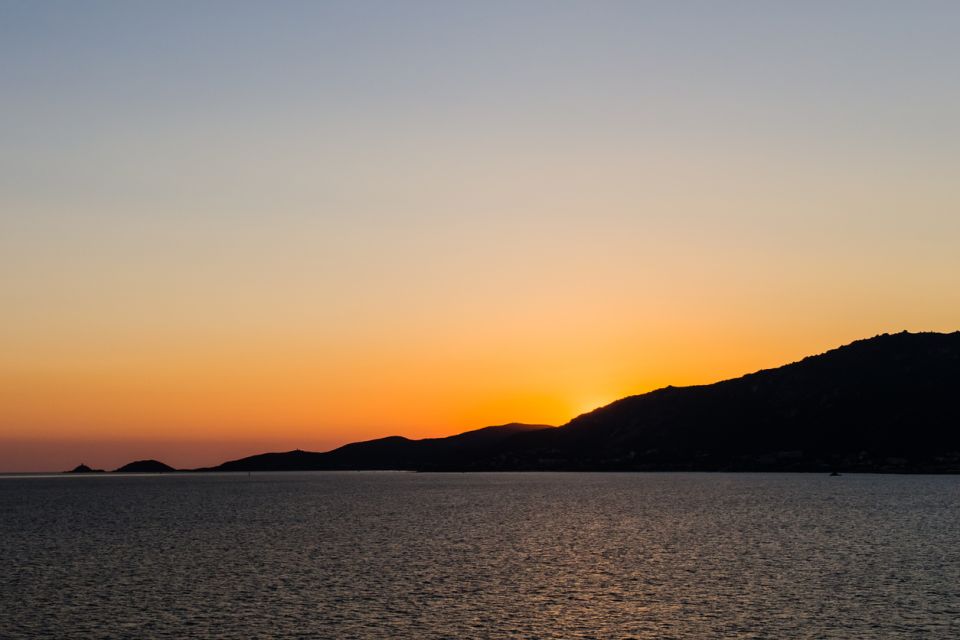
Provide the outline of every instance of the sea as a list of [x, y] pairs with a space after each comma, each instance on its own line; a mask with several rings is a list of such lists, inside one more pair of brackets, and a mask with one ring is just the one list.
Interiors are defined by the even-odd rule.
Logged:
[[563, 638], [711, 639], [715, 638], [816, 639], [960, 638], [960, 476], [677, 473], [498, 473], [312, 472], [227, 474], [0, 476], [0, 638], [341, 638], [360, 639]]

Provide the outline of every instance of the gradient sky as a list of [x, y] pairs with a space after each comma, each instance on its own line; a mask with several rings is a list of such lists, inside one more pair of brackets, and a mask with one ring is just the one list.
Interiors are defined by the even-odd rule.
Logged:
[[880, 332], [960, 329], [960, 4], [953, 2], [183, 2], [0, 2], [0, 471], [64, 469], [81, 462], [110, 469], [135, 458], [156, 457], [176, 466], [196, 466], [265, 450], [316, 449], [396, 433], [418, 438], [517, 420], [558, 424], [597, 405], [668, 384], [702, 383], [778, 365]]

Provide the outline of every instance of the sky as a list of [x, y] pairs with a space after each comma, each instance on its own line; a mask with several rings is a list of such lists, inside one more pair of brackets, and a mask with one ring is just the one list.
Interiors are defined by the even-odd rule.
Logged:
[[187, 468], [269, 450], [321, 449], [386, 435], [439, 436], [511, 421], [557, 424], [611, 400], [664, 386], [706, 383], [779, 365], [884, 331], [960, 330], [960, 4], [953, 2], [564, 2], [127, 2], [0, 1], [0, 471], [62, 470], [80, 463], [109, 468], [144, 457]]

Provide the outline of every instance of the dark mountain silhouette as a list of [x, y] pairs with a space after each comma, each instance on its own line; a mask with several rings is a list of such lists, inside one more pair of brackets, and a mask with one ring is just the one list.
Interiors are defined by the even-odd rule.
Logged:
[[115, 470], [114, 473], [163, 473], [176, 471], [176, 469], [157, 460], [149, 459], [145, 460], [135, 461], [127, 464]]
[[469, 469], [644, 470], [753, 470], [927, 472], [960, 472], [960, 333], [903, 333], [859, 341], [785, 366], [710, 385], [666, 388], [621, 400], [578, 417], [558, 429], [518, 435], [502, 443], [495, 453], [465, 467]]
[[233, 471], [336, 469], [407, 469], [433, 471], [500, 470], [684, 470], [920, 472], [960, 472], [960, 333], [902, 333], [859, 341], [792, 364], [709, 385], [666, 388], [623, 399], [583, 415], [558, 428], [524, 425], [492, 427], [445, 438], [410, 440], [399, 436], [351, 444], [326, 453], [298, 451], [253, 456], [204, 470]]
[[86, 465], [82, 463], [70, 471], [66, 471], [65, 473], [76, 473], [80, 474], [89, 473], [104, 473], [104, 469], [93, 469]]
[[[349, 444], [328, 452], [295, 451], [255, 455], [195, 471], [383, 470], [459, 471], [482, 470], [639, 470], [826, 471], [960, 473], [960, 333], [901, 333], [862, 340], [791, 364], [708, 385], [665, 388], [620, 400], [582, 415], [559, 428], [514, 423], [471, 431], [449, 437], [414, 440], [396, 436]], [[122, 466], [117, 472], [163, 472], [175, 469], [153, 459]], [[73, 473], [94, 472], [82, 464]]]
[[311, 452], [298, 450], [280, 453], [266, 453], [224, 463], [215, 467], [202, 469], [198, 471], [270, 471], [293, 470], [351, 470], [368, 469], [417, 470], [441, 464], [448, 466], [462, 466], [474, 464], [493, 453], [496, 447], [511, 436], [552, 428], [546, 425], [511, 424], [488, 427], [448, 437], [413, 440], [398, 436], [394, 436], [368, 441], [349, 444], [328, 452]]

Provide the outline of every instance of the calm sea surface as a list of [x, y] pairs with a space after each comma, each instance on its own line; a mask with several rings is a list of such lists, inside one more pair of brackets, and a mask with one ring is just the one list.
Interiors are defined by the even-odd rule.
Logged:
[[344, 472], [275, 474], [0, 478], [0, 638], [272, 638], [960, 638], [960, 477], [752, 474], [436, 474]]

